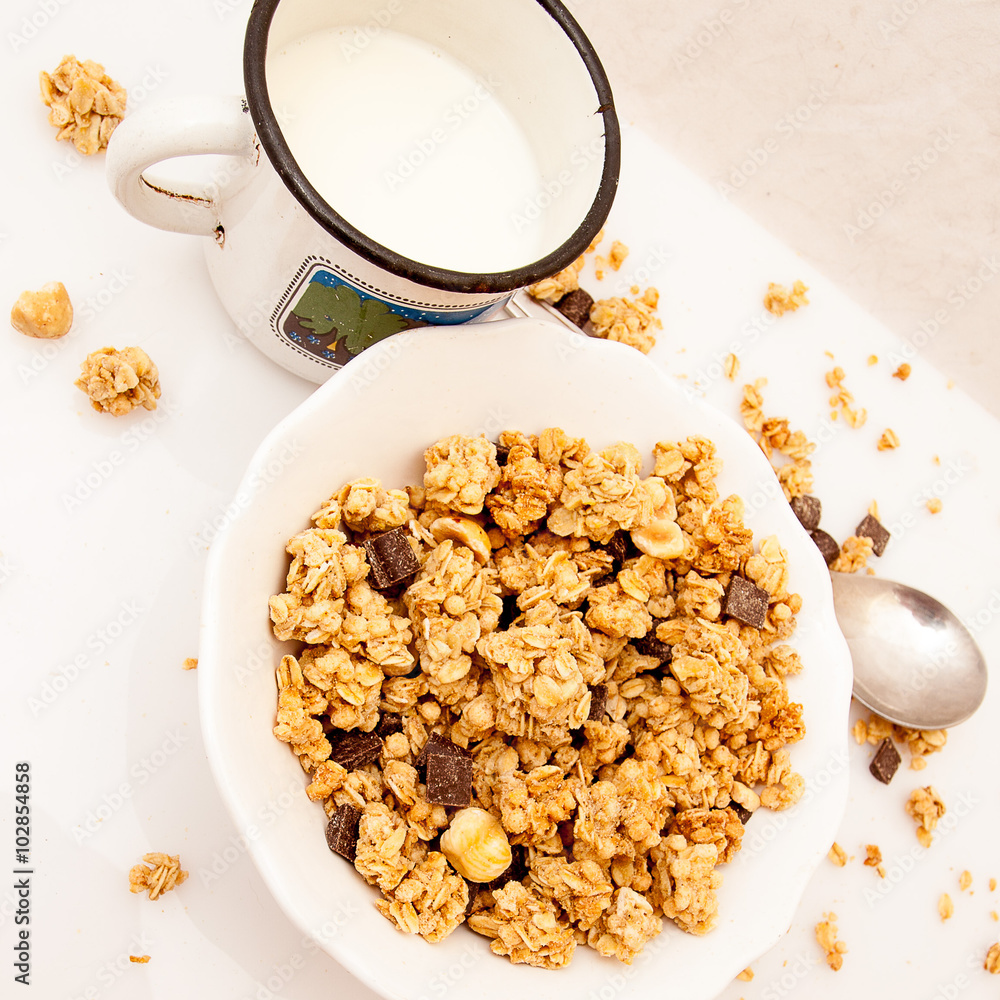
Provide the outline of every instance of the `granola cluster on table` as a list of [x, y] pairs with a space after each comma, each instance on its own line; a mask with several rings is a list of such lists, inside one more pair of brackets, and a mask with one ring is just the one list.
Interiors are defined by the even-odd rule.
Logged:
[[801, 669], [798, 653], [784, 642], [794, 629], [802, 598], [789, 590], [787, 556], [775, 536], [754, 543], [738, 496], [720, 497], [715, 481], [722, 465], [710, 440], [695, 437], [654, 446], [652, 475], [642, 476], [640, 451], [624, 441], [598, 451], [556, 427], [536, 435], [505, 431], [497, 442], [454, 434], [428, 447], [423, 484], [398, 491], [367, 477], [343, 485], [312, 517], [312, 526], [290, 540], [286, 591], [269, 601], [275, 636], [302, 644], [280, 662], [275, 736], [292, 747], [309, 779], [307, 794], [327, 811], [327, 843], [383, 894], [376, 907], [401, 930], [438, 942], [464, 922], [511, 961], [547, 968], [564, 967], [579, 944], [629, 963], [669, 919], [688, 933], [705, 934], [717, 923], [720, 867], [740, 850], [745, 820], [758, 808], [783, 809], [798, 801], [805, 782], [791, 767], [788, 747], [805, 734], [800, 705], [790, 701], [785, 678]]

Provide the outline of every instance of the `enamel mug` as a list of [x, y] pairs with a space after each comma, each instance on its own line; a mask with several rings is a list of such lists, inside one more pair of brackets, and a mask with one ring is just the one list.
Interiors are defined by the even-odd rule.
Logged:
[[[274, 361], [304, 378], [320, 383], [364, 348], [403, 329], [486, 320], [501, 310], [514, 292], [566, 267], [587, 249], [608, 216], [618, 182], [621, 137], [608, 80], [591, 45], [567, 9], [553, 0], [256, 0], [250, 13], [244, 47], [245, 97], [206, 97], [166, 102], [126, 117], [110, 139], [107, 175], [113, 194], [133, 216], [158, 228], [203, 236], [209, 275], [225, 308], [243, 334]], [[169, 177], [171, 158], [200, 156], [206, 177]]]

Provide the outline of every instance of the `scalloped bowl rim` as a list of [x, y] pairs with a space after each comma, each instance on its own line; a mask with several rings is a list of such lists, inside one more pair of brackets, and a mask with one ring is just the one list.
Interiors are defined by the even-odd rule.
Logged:
[[[740, 425], [698, 398], [633, 348], [574, 334], [546, 319], [514, 319], [467, 327], [428, 329], [397, 335], [370, 348], [318, 389], [269, 433], [255, 452], [208, 557], [202, 613], [199, 680], [200, 717], [207, 755], [220, 792], [270, 892], [294, 924], [365, 984], [383, 996], [419, 1000], [459, 977], [465, 997], [500, 998], [517, 989], [538, 998], [588, 995], [640, 996], [655, 989], [662, 1000], [709, 1000], [787, 931], [811, 874], [834, 838], [847, 802], [847, 722], [853, 673], [846, 643], [837, 625], [827, 567], [783, 498], [767, 459]], [[743, 494], [754, 538], [776, 532], [789, 557], [791, 584], [805, 601], [792, 642], [806, 663], [802, 675], [788, 680], [792, 698], [803, 701], [807, 735], [792, 748], [792, 764], [807, 780], [802, 801], [785, 812], [760, 811], [748, 822], [743, 851], [722, 870], [719, 924], [705, 937], [686, 936], [669, 922], [630, 967], [579, 948], [568, 968], [555, 972], [514, 965], [490, 955], [487, 941], [462, 927], [438, 946], [400, 933], [371, 905], [378, 894], [325, 845], [321, 807], [304, 796], [304, 776], [292, 752], [271, 735], [275, 694], [273, 666], [293, 645], [274, 640], [267, 617], [267, 597], [282, 590], [287, 539], [308, 525], [308, 517], [339, 484], [361, 475], [376, 475], [395, 488], [419, 480], [424, 446], [449, 433], [486, 433], [491, 437], [506, 426], [534, 432], [557, 424], [599, 448], [621, 439], [636, 443], [647, 460], [654, 441], [700, 434], [714, 441], [722, 458], [721, 491]]]

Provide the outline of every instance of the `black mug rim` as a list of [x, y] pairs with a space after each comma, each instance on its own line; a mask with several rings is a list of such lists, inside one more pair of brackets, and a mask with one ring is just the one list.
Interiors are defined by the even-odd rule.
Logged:
[[578, 23], [559, 0], [534, 0], [565, 32], [586, 65], [598, 97], [598, 111], [604, 118], [605, 151], [601, 182], [588, 212], [570, 237], [547, 255], [515, 269], [479, 274], [452, 270], [423, 263], [404, 256], [366, 236], [335, 211], [310, 184], [292, 156], [271, 107], [266, 84], [265, 59], [270, 25], [280, 0], [255, 0], [249, 18], [245, 39], [243, 64], [247, 103], [259, 139], [273, 167], [294, 198], [321, 227], [361, 257], [387, 271], [433, 289], [475, 294], [506, 293], [530, 285], [563, 269], [586, 251], [608, 217], [617, 190], [620, 168], [620, 129], [610, 84], [596, 51]]

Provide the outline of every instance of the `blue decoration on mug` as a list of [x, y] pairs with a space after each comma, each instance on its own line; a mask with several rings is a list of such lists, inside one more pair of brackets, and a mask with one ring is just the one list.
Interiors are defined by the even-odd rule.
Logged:
[[286, 304], [276, 320], [278, 334], [301, 350], [338, 368], [368, 347], [398, 332], [426, 325], [459, 324], [483, 315], [486, 311], [495, 307], [495, 302], [451, 309], [433, 308], [390, 301], [361, 288], [328, 267], [315, 262], [291, 285], [283, 298]]

